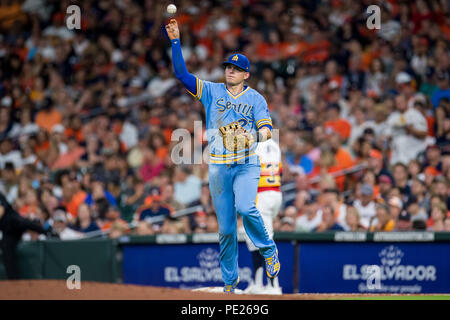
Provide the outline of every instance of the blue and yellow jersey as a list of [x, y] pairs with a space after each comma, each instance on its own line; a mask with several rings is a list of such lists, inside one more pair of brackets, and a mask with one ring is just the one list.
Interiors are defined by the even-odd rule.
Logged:
[[[188, 92], [202, 103], [206, 112], [206, 124], [209, 150], [211, 163], [231, 163], [246, 160], [251, 157], [256, 157], [255, 150], [258, 143], [254, 143], [249, 149], [242, 150], [235, 152], [230, 152], [224, 148], [223, 140], [218, 128], [237, 122], [244, 128], [254, 134], [260, 129], [266, 125], [272, 131], [272, 123], [267, 104], [263, 96], [253, 89], [248, 86], [244, 86], [244, 90], [235, 96], [229, 91], [224, 83], [216, 83], [202, 80], [187, 71], [182, 54], [180, 39], [172, 39], [172, 53], [175, 75], [183, 84], [186, 88]], [[238, 59], [238, 54], [234, 58]]]
[[235, 162], [247, 157], [255, 156], [256, 143], [251, 146], [250, 149], [242, 150], [235, 153], [229, 151], [224, 148], [222, 138], [218, 129], [233, 122], [237, 122], [245, 129], [253, 133], [264, 126], [269, 127], [272, 131], [272, 123], [267, 104], [263, 96], [253, 89], [248, 86], [244, 86], [244, 90], [239, 95], [233, 95], [226, 87], [225, 83], [217, 83], [201, 80], [196, 77], [197, 83], [195, 93], [188, 90], [193, 96], [201, 101], [205, 108], [206, 114], [206, 124], [208, 141], [210, 149], [211, 163], [230, 163]]

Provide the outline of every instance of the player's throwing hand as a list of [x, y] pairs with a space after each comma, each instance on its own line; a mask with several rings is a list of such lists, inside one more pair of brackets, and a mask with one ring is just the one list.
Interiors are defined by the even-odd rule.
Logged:
[[165, 27], [167, 32], [170, 39], [171, 40], [178, 39], [180, 36], [178, 25], [176, 20], [175, 19], [171, 19], [167, 25]]

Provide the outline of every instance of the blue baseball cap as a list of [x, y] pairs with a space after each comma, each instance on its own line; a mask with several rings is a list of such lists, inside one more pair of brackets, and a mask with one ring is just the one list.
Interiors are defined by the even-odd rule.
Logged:
[[229, 56], [227, 60], [222, 63], [223, 66], [225, 66], [229, 64], [232, 64], [245, 71], [248, 72], [250, 71], [250, 63], [247, 57], [241, 54], [237, 53], [238, 54], [233, 54]]

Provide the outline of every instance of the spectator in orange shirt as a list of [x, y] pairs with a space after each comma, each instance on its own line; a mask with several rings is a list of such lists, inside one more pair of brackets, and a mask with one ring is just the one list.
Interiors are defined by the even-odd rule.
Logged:
[[54, 125], [63, 123], [62, 122], [62, 116], [59, 111], [54, 108], [53, 102], [50, 98], [46, 98], [44, 102], [44, 104], [42, 108], [36, 115], [35, 121], [38, 126], [45, 129], [49, 133], [50, 133]]
[[340, 117], [341, 107], [336, 103], [332, 103], [327, 106], [327, 121], [325, 121], [324, 126], [326, 129], [329, 128], [335, 132], [339, 133], [344, 141], [347, 141], [350, 136], [351, 131], [351, 127], [350, 123], [346, 120]]
[[119, 226], [123, 227], [123, 233], [125, 233], [128, 228], [128, 224], [120, 217], [120, 211], [117, 206], [113, 205], [109, 205], [105, 216], [105, 220], [103, 222], [100, 227], [102, 231], [107, 231], [114, 227], [115, 228], [120, 230], [121, 228], [117, 226]]
[[161, 161], [165, 161], [166, 157], [168, 153], [168, 149], [165, 143], [164, 135], [159, 131], [158, 132], [152, 133], [150, 135], [148, 139], [149, 146], [154, 150], [156, 150], [156, 155]]
[[72, 115], [70, 118], [69, 123], [69, 127], [65, 129], [65, 136], [70, 137], [72, 136], [76, 138], [79, 143], [83, 143], [84, 139], [82, 131], [82, 127], [81, 118], [77, 115]]
[[337, 165], [345, 169], [351, 168], [354, 164], [354, 161], [351, 155], [346, 149], [342, 147], [342, 140], [341, 135], [337, 134], [329, 134], [328, 137], [332, 152], [334, 153], [335, 158]]
[[[308, 176], [310, 179], [318, 175], [322, 176], [326, 174], [331, 174], [342, 170], [342, 168], [337, 164], [333, 153], [329, 150], [321, 150], [321, 156], [319, 162], [315, 165], [313, 170]], [[341, 192], [345, 190], [345, 175], [339, 176], [334, 178], [336, 184], [338, 188]]]
[[68, 149], [66, 153], [62, 154], [59, 155], [59, 156], [53, 164], [51, 169], [60, 169], [72, 167], [81, 157], [85, 152], [85, 150], [83, 147], [79, 146], [77, 139], [73, 136], [71, 136], [68, 140], [67, 147]]
[[67, 212], [73, 216], [75, 218], [77, 215], [80, 206], [85, 200], [87, 196], [87, 193], [83, 190], [81, 189], [81, 185], [79, 181], [76, 179], [72, 179], [70, 182], [72, 190], [72, 195], [70, 199], [67, 203], [66, 206]]
[[29, 218], [31, 219], [36, 218], [37, 208], [39, 204], [38, 199], [37, 193], [35, 189], [30, 188], [26, 191], [25, 196], [25, 201], [24, 205], [20, 207], [19, 212], [23, 217]]

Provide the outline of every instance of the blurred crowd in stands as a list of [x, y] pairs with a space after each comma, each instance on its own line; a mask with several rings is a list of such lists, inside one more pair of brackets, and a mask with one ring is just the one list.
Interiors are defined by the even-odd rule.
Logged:
[[[183, 53], [189, 71], [207, 81], [223, 81], [222, 60], [232, 52], [241, 52], [249, 57], [252, 64], [248, 83], [267, 99], [283, 157], [283, 208], [275, 222], [275, 231], [296, 231], [317, 232], [331, 230], [369, 231], [400, 231], [417, 230], [450, 231], [450, 59], [449, 55], [450, 11], [446, 0], [423, 0], [347, 1], [343, 0], [267, 1], [250, 0], [210, 1], [179, 0], [176, 18], [180, 26]], [[192, 133], [191, 143], [199, 142], [206, 148], [206, 140], [201, 132], [194, 131], [194, 121], [204, 121], [204, 107], [189, 95], [174, 76], [170, 56], [170, 43], [163, 27], [168, 18], [163, 1], [141, 0], [81, 0], [77, 2], [81, 10], [81, 30], [66, 28], [66, 8], [73, 3], [66, 0], [0, 0], [0, 190], [22, 216], [38, 221], [65, 240], [104, 233], [115, 238], [127, 234], [137, 234], [218, 232], [218, 226], [209, 192], [207, 163], [176, 165], [170, 155], [178, 141], [172, 141], [172, 132], [180, 127]], [[374, 3], [381, 8], [381, 29], [368, 29], [366, 8]], [[39, 235], [29, 232], [26, 237], [36, 239]]]

